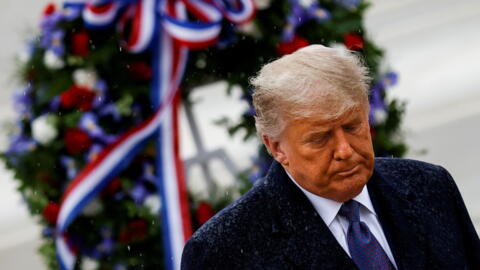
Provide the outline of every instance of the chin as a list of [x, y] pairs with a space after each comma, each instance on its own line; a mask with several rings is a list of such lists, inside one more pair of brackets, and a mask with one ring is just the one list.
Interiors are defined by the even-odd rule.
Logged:
[[337, 197], [336, 195], [333, 199], [334, 200], [342, 203], [350, 200], [357, 196], [362, 190], [363, 189], [359, 189], [359, 190], [352, 191], [354, 190], [349, 190], [339, 193]]
[[336, 193], [338, 195], [333, 199], [339, 202], [345, 202], [352, 199], [361, 193], [361, 192], [368, 181], [363, 180], [365, 179], [358, 180], [360, 179], [345, 179], [341, 186]]

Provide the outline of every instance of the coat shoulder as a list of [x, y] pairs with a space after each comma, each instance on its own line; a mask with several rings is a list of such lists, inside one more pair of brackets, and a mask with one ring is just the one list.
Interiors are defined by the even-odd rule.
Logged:
[[[395, 233], [408, 228], [397, 244], [400, 243], [412, 235], [419, 241], [417, 247], [426, 254], [425, 259], [432, 269], [480, 269], [480, 242], [474, 228], [470, 217], [455, 182], [447, 170], [440, 166], [424, 162], [406, 159], [388, 158], [377, 158], [375, 166], [375, 170], [381, 177], [378, 185], [383, 187], [382, 191], [388, 191], [383, 195], [384, 201], [388, 201], [396, 207], [390, 207], [388, 214], [393, 216], [396, 224], [390, 225], [405, 224], [395, 228]], [[409, 207], [398, 207], [403, 204]], [[399, 223], [402, 219], [404, 223]]]
[[404, 172], [418, 172], [423, 171], [427, 173], [437, 173], [445, 169], [440, 166], [422, 161], [410, 159], [398, 158], [392, 158], [379, 157], [375, 158], [375, 165], [376, 163], [375, 169], [378, 169], [382, 171], [390, 171], [399, 173]]
[[243, 265], [239, 260], [242, 253], [252, 252], [249, 248], [262, 239], [256, 239], [271, 232], [271, 222], [272, 218], [271, 203], [271, 195], [268, 188], [268, 181], [262, 179], [248, 192], [242, 196], [236, 201], [225, 208], [218, 213], [197, 230], [187, 242], [184, 251], [182, 264], [190, 266], [181, 269], [198, 269], [191, 266], [191, 259], [199, 261], [194, 263], [202, 266], [198, 270], [208, 265], [212, 266], [214, 264], [204, 260], [211, 260], [216, 266], [239, 265]]
[[436, 186], [440, 184], [440, 189], [444, 185], [450, 185], [453, 180], [447, 170], [438, 165], [416, 160], [397, 158], [375, 158], [375, 171], [381, 174], [385, 179], [385, 180], [390, 182], [395, 181], [395, 184], [412, 186], [410, 187], [415, 188]]
[[250, 227], [254, 226], [257, 227], [269, 212], [269, 203], [270, 193], [265, 181], [263, 179], [249, 191], [234, 202], [219, 212], [194, 233], [193, 238], [202, 239], [209, 238], [214, 241], [217, 237], [224, 239], [223, 237], [228, 235], [230, 239], [237, 234], [242, 234], [248, 231]]

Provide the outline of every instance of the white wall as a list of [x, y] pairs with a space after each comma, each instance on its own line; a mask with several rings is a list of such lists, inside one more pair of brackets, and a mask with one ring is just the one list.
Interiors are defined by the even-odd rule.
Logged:
[[[400, 78], [399, 85], [392, 89], [392, 95], [408, 102], [404, 126], [407, 141], [412, 151], [408, 156], [441, 165], [448, 169], [456, 180], [472, 217], [477, 225], [477, 230], [480, 229], [480, 179], [478, 171], [480, 144], [478, 139], [480, 134], [480, 50], [480, 38], [478, 34], [480, 25], [480, 2], [473, 0], [455, 1], [451, 0], [419, 1], [408, 0], [400, 1], [385, 1], [377, 0], [367, 15], [366, 24], [370, 34], [379, 45], [387, 49], [387, 55], [391, 67], [399, 72]], [[422, 154], [420, 150], [427, 150], [426, 154]]]
[[[36, 251], [39, 245], [41, 229], [29, 215], [20, 195], [16, 191], [16, 184], [11, 178], [11, 174], [5, 171], [2, 164], [0, 168], [0, 269], [43, 269], [42, 261]], [[24, 41], [33, 34], [43, 8], [47, 1], [31, 0], [1, 0], [0, 5], [0, 38], [1, 42], [0, 59], [0, 124], [4, 132], [3, 126], [6, 120], [12, 119], [14, 112], [11, 103], [11, 97], [13, 89], [18, 86], [15, 79], [15, 56], [24, 46]], [[0, 139], [0, 145], [3, 150], [7, 141], [5, 135], [1, 132]]]

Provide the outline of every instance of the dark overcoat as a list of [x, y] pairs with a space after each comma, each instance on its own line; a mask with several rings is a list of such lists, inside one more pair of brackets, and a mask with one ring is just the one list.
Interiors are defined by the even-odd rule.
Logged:
[[[354, 263], [342, 248], [302, 191], [289, 179], [281, 165], [275, 162], [271, 167], [267, 176], [261, 180], [247, 193], [238, 200], [220, 212], [200, 228], [188, 241], [183, 252], [182, 263], [182, 270], [205, 269], [334, 269], [356, 269]], [[457, 188], [450, 174], [442, 167], [422, 162], [403, 159], [376, 158], [373, 175], [367, 184], [370, 197], [399, 269], [449, 269], [480, 269], [480, 241]]]

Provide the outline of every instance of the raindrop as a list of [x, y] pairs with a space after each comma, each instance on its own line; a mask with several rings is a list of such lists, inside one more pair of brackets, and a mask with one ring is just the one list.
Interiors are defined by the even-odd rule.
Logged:
[[197, 60], [196, 64], [197, 68], [198, 68], [202, 69], [206, 67], [206, 63], [205, 59], [201, 58]]

